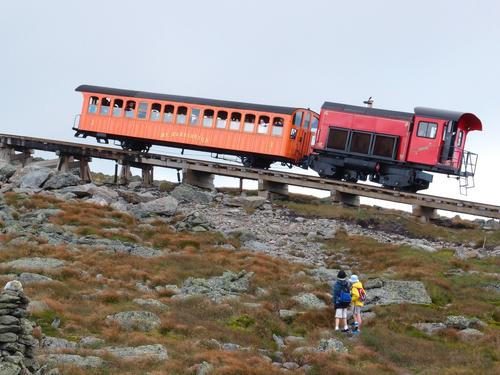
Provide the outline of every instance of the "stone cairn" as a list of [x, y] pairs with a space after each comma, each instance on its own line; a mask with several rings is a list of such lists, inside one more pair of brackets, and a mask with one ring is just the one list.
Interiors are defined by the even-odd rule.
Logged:
[[25, 295], [20, 281], [10, 281], [5, 285], [4, 290], [0, 292], [0, 375], [31, 375], [44, 373], [45, 371], [41, 369], [35, 358], [35, 352], [39, 342], [32, 336], [33, 330], [33, 325], [27, 318], [27, 307], [30, 301]]

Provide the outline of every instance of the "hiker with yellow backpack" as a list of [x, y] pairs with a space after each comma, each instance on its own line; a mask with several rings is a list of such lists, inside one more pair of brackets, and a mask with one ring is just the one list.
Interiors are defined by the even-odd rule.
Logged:
[[364, 305], [364, 301], [366, 300], [366, 293], [361, 282], [359, 280], [358, 276], [353, 274], [349, 280], [351, 284], [352, 311], [354, 320], [353, 326], [352, 333], [356, 334], [360, 333], [361, 326], [362, 322], [361, 315], [361, 309]]

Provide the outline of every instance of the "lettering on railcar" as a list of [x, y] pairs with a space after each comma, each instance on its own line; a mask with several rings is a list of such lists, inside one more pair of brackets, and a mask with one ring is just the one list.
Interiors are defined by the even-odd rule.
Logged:
[[179, 132], [175, 131], [173, 132], [164, 132], [160, 133], [160, 138], [185, 138], [196, 142], [200, 144], [208, 144], [209, 142], [209, 138], [201, 135], [184, 132]]

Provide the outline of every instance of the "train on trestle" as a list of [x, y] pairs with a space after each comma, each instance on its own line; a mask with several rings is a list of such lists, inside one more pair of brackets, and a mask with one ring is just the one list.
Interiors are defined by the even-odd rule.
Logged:
[[390, 189], [413, 192], [428, 188], [433, 179], [432, 172], [455, 176], [463, 181], [462, 186], [467, 187], [476, 170], [477, 154], [464, 150], [469, 131], [482, 130], [482, 124], [478, 117], [471, 113], [416, 107], [413, 113], [328, 102], [324, 103], [319, 114], [307, 108], [276, 106], [163, 94], [87, 85], [81, 85], [75, 89], [83, 94], [82, 114], [77, 115], [73, 128], [77, 137], [95, 137], [99, 143], [119, 142], [123, 149], [147, 153], [152, 145], [157, 145], [212, 152], [221, 155], [236, 155], [246, 167], [269, 168], [274, 161], [287, 165], [314, 169], [321, 177], [351, 182], [370, 180]]

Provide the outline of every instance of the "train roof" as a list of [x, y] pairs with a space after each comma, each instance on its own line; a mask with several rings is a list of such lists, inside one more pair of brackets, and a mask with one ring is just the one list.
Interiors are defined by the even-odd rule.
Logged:
[[440, 119], [458, 121], [462, 118], [467, 124], [468, 130], [482, 130], [482, 124], [478, 117], [471, 113], [438, 109], [425, 107], [415, 107], [415, 114], [421, 116]]
[[175, 95], [163, 94], [139, 91], [88, 85], [80, 85], [75, 90], [75, 91], [126, 97], [150, 99], [175, 102], [204, 105], [208, 106], [229, 108], [243, 110], [249, 110], [274, 113], [285, 114], [291, 115], [298, 108], [294, 107], [274, 106], [250, 103], [230, 101], [210, 99]]
[[361, 106], [357, 106], [339, 103], [329, 102], [324, 102], [322, 109], [351, 113], [383, 117], [398, 119], [409, 121], [413, 119], [414, 114], [412, 113], [396, 111], [373, 108]]

